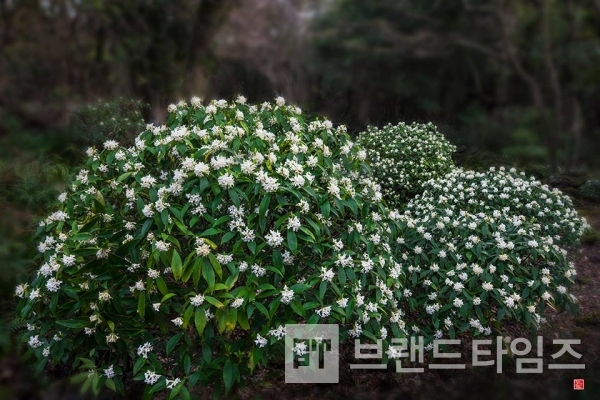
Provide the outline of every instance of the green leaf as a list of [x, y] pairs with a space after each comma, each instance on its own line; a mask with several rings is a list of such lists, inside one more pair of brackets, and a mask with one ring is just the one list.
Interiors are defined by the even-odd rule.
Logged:
[[280, 305], [281, 299], [279, 298], [277, 298], [270, 303], [269, 308], [269, 312], [272, 319], [274, 315], [275, 315], [275, 313], [279, 307]]
[[280, 250], [279, 249], [275, 249], [273, 252], [273, 257], [272, 255], [273, 260], [273, 264], [275, 267], [282, 268], [283, 266], [283, 258]]
[[307, 323], [308, 325], [315, 324], [319, 321], [320, 318], [318, 314], [314, 313], [308, 320]]
[[297, 283], [299, 284], [295, 284], [290, 287], [290, 290], [292, 290], [296, 293], [300, 293], [310, 288], [312, 286], [302, 283]]
[[305, 318], [305, 313], [303, 309], [298, 302], [294, 300], [290, 304], [291, 308], [300, 316], [303, 318]]
[[297, 238], [295, 232], [291, 230], [288, 230], [287, 235], [287, 239], [289, 248], [293, 254], [297, 254], [298, 247]]
[[133, 374], [136, 375], [146, 363], [146, 359], [145, 359], [141, 357], [137, 359], [134, 365]]
[[238, 315], [237, 309], [233, 308], [228, 311], [225, 327], [226, 331], [231, 331], [235, 328], [238, 316], [237, 313]]
[[245, 330], [249, 330], [250, 329], [250, 325], [246, 313], [242, 312], [239, 312], [237, 316], [237, 321], [241, 328]]
[[186, 354], [184, 358], [184, 372], [187, 374], [189, 374], [191, 369], [191, 360], [188, 354]]
[[220, 225], [231, 220], [231, 217], [228, 215], [224, 215], [215, 221], [213, 225], [213, 228], [215, 228]]
[[216, 228], [211, 228], [206, 230], [199, 235], [200, 237], [204, 237], [213, 236], [218, 234], [222, 232], [222, 231]]
[[215, 298], [210, 296], [205, 296], [205, 300], [209, 303], [215, 306], [220, 309], [224, 308], [224, 304]]
[[230, 198], [235, 206], [238, 207], [240, 206], [240, 199], [235, 190], [236, 189], [229, 189], [228, 192]]
[[237, 233], [236, 231], [230, 231], [226, 233], [225, 233], [222, 238], [221, 240], [221, 244], [223, 244], [227, 242], [233, 238]]
[[206, 281], [207, 281], [209, 289], [211, 292], [214, 290], [215, 282], [215, 276], [213, 268], [209, 261], [205, 258], [203, 261], [203, 269], [202, 267], [203, 274], [202, 274]]
[[167, 343], [166, 348], [166, 352], [167, 356], [170, 354], [181, 338], [183, 334], [182, 333], [178, 333], [178, 334], [172, 337]]
[[345, 286], [346, 282], [346, 276], [345, 269], [344, 267], [340, 265], [338, 268], [338, 280], [341, 286]]
[[208, 258], [214, 270], [219, 278], [222, 279], [223, 275], [222, 269], [221, 265], [213, 253], [209, 253]]
[[271, 194], [266, 194], [263, 198], [260, 203], [259, 208], [259, 219], [264, 219], [270, 203], [271, 198]]
[[165, 282], [162, 277], [158, 277], [156, 280], [156, 283], [158, 288], [161, 293], [161, 294], [165, 295], [169, 293]]
[[328, 218], [330, 214], [331, 209], [331, 205], [329, 201], [327, 199], [321, 206], [321, 212], [324, 218]]
[[175, 249], [173, 252], [171, 263], [171, 267], [173, 275], [176, 280], [180, 280], [182, 276], [183, 272], [183, 266], [181, 258], [179, 254]]
[[227, 359], [223, 367], [223, 378], [225, 385], [225, 392], [228, 393], [231, 389], [233, 385], [234, 377], [233, 373], [234, 371], [233, 366], [230, 359]]
[[[192, 275], [193, 274], [200, 268], [200, 264], [203, 260], [200, 258], [196, 258], [193, 262], [189, 262], [185, 268], [181, 278], [182, 282], [187, 282]], [[195, 282], [194, 285], [197, 286], [197, 282]]]
[[263, 314], [269, 319], [270, 319], [270, 315], [268, 310], [267, 310], [263, 304], [256, 302], [255, 305], [259, 311]]
[[505, 316], [507, 309], [504, 307], [502, 307], [498, 309], [497, 316], [497, 320], [500, 321]]
[[138, 298], [138, 312], [141, 317], [144, 318], [145, 314], [145, 310], [146, 300], [145, 292], [141, 292]]
[[326, 281], [322, 281], [320, 285], [319, 292], [319, 298], [322, 302], [324, 297], [324, 296], [327, 289], [327, 283]]
[[205, 309], [203, 308], [196, 308], [195, 315], [195, 325], [199, 335], [202, 336], [204, 330], [206, 326], [207, 321], [206, 318]]

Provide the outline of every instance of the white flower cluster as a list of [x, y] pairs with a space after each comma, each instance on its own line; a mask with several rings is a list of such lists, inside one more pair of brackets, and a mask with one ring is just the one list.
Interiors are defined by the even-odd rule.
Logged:
[[424, 124], [415, 123], [411, 124], [400, 123], [396, 125], [389, 124], [382, 128], [368, 127], [366, 131], [359, 134], [357, 143], [367, 150], [367, 158], [372, 170], [372, 174], [382, 187], [382, 194], [391, 207], [400, 207], [407, 203], [410, 198], [421, 192], [421, 187], [423, 183], [433, 178], [438, 178], [451, 171], [455, 167], [451, 156], [456, 150], [455, 146], [448, 142], [432, 123]]
[[[421, 314], [415, 322], [423, 333], [432, 335], [443, 321], [444, 330], [469, 330], [477, 334], [490, 334], [492, 323], [504, 317], [512, 317], [529, 324], [538, 325], [542, 322], [546, 303], [552, 301], [552, 305], [566, 306], [575, 300], [567, 291], [576, 273], [574, 266], [567, 258], [569, 246], [574, 246], [588, 224], [575, 211], [568, 197], [518, 173], [500, 168], [483, 173], [455, 170], [443, 178], [429, 181], [425, 184], [423, 194], [410, 202], [403, 214], [398, 216], [400, 227], [396, 250], [406, 272], [407, 298], [400, 304], [409, 307], [411, 301], [421, 309]], [[425, 320], [427, 315], [432, 324], [419, 324], [417, 320]]]
[[[206, 105], [196, 98], [170, 106], [165, 126], [148, 125], [129, 148], [113, 139], [87, 151], [89, 158], [66, 192], [60, 195], [60, 208], [43, 221], [38, 249], [44, 257], [37, 275], [30, 282], [19, 285], [15, 292], [27, 309], [22, 313], [34, 329], [25, 333], [31, 348], [53, 345], [50, 338], [60, 330], [70, 345], [60, 346], [59, 360], [70, 353], [90, 354], [95, 340], [110, 348], [108, 357], [90, 356], [116, 380], [120, 379], [119, 364], [146, 360], [137, 377], [152, 386], [164, 378], [167, 387], [174, 388], [182, 381], [190, 382], [182, 370], [184, 354], [196, 354], [189, 343], [215, 343], [214, 352], [233, 346], [240, 349], [260, 348], [281, 341], [286, 331], [279, 325], [287, 315], [324, 320], [345, 318], [359, 336], [365, 330], [377, 335], [388, 332], [400, 313], [396, 285], [403, 274], [392, 254], [390, 215], [382, 202], [381, 185], [366, 176], [366, 152], [352, 142], [344, 127], [323, 119], [309, 119], [282, 99], [253, 106], [240, 97], [233, 102], [215, 100]], [[206, 367], [207, 350], [191, 362], [199, 368]], [[249, 327], [260, 327], [251, 337], [243, 334]], [[209, 342], [201, 334], [219, 331]], [[144, 332], [147, 336], [132, 337], [130, 332]], [[161, 349], [161, 357], [155, 357], [152, 349]], [[75, 340], [81, 330], [86, 340]], [[188, 335], [198, 335], [197, 340], [188, 340]], [[214, 354], [214, 361], [225, 354]]]

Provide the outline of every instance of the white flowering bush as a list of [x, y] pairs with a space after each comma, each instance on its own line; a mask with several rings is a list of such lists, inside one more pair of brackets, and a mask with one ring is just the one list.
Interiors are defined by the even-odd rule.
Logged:
[[105, 386], [122, 392], [128, 379], [146, 382], [146, 395], [166, 390], [169, 398], [189, 398], [194, 387], [216, 384], [227, 391], [269, 360], [281, 360], [286, 323], [340, 323], [342, 336], [385, 337], [392, 323], [396, 330], [400, 315], [396, 300], [403, 296], [398, 283], [403, 272], [392, 256], [388, 238], [395, 233], [377, 184], [364, 177], [366, 153], [351, 142], [343, 126], [335, 127], [327, 120], [305, 120], [299, 108], [286, 105], [282, 98], [257, 106], [247, 104], [242, 96], [234, 102], [214, 101], [205, 106], [198, 98], [170, 106], [167, 126], [148, 126], [129, 148], [109, 139], [100, 149], [90, 148], [85, 166], [78, 172], [67, 192], [60, 195], [58, 209], [41, 222], [38, 232], [39, 268], [30, 281], [17, 286], [18, 314], [28, 324], [23, 339], [40, 370], [49, 365], [66, 364], [80, 371], [74, 378], [97, 392]]
[[411, 124], [400, 123], [396, 125], [389, 124], [382, 128], [368, 127], [366, 131], [359, 134], [357, 143], [366, 149], [373, 176], [381, 184], [383, 197], [391, 207], [401, 207], [417, 194], [421, 192], [423, 183], [431, 179], [441, 177], [455, 168], [451, 155], [456, 151], [456, 147], [449, 142], [445, 138], [432, 123], [424, 124], [415, 123]]
[[405, 309], [406, 330], [427, 337], [452, 337], [467, 331], [475, 336], [488, 335], [501, 327], [500, 320], [510, 318], [535, 328], [542, 322], [546, 306], [572, 308], [576, 299], [568, 292], [577, 270], [567, 258], [568, 252], [589, 225], [577, 215], [568, 197], [514, 171], [492, 170], [483, 173], [457, 170], [440, 179], [428, 181], [424, 186], [424, 193], [411, 201], [399, 219], [400, 233], [397, 239], [398, 258], [403, 265], [406, 275], [405, 300], [399, 304]]

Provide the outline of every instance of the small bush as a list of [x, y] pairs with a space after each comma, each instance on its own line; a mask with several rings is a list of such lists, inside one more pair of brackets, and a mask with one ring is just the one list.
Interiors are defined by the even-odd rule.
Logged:
[[360, 133], [357, 142], [368, 151], [368, 160], [371, 166], [373, 175], [380, 184], [385, 199], [391, 207], [401, 207], [413, 197], [421, 192], [423, 183], [433, 178], [438, 178], [449, 172], [455, 167], [451, 155], [456, 151], [456, 147], [448, 142], [432, 123], [422, 124], [414, 123], [410, 125], [401, 123], [394, 126], [389, 124], [383, 128], [369, 127], [366, 132]]
[[77, 141], [87, 145], [99, 145], [107, 140], [115, 140], [125, 144], [129, 144], [141, 129], [145, 126], [144, 115], [149, 106], [138, 100], [119, 98], [107, 102], [99, 101], [95, 103], [84, 105], [74, 112], [73, 118], [69, 128], [70, 133], [76, 137]]
[[29, 324], [22, 340], [29, 345], [27, 354], [36, 358], [39, 371], [49, 364], [67, 364], [82, 371], [74, 379], [97, 391], [105, 386], [122, 392], [127, 378], [146, 382], [146, 394], [167, 389], [170, 396], [188, 397], [194, 386], [221, 383], [226, 391], [268, 360], [282, 360], [285, 323], [341, 323], [342, 338], [362, 335], [373, 338], [386, 334], [391, 322], [399, 318], [395, 298], [402, 296], [398, 283], [400, 272], [392, 256], [388, 239], [395, 225], [389, 223], [377, 184], [361, 177], [366, 170], [366, 153], [352, 143], [343, 126], [336, 127], [324, 119], [305, 120], [299, 108], [289, 106], [279, 97], [275, 104], [247, 105], [242, 97], [235, 102], [215, 101], [205, 106], [195, 97], [190, 104], [171, 105], [166, 126], [149, 126], [136, 139], [133, 147], [123, 147], [113, 140], [106, 141], [101, 149], [89, 148], [87, 164], [78, 173], [68, 191], [59, 196], [60, 206], [39, 225], [39, 270], [30, 282], [17, 286], [19, 316]]
[[406, 288], [409, 299], [399, 305], [407, 308], [406, 329], [431, 337], [453, 336], [460, 332], [469, 331], [475, 335], [486, 334], [501, 328], [500, 321], [507, 316], [531, 326], [538, 326], [543, 320], [544, 311], [547, 306], [572, 308], [576, 299], [568, 291], [576, 272], [574, 265], [567, 260], [567, 249], [576, 244], [588, 225], [573, 209], [569, 198], [532, 179], [526, 179], [514, 171], [492, 170], [484, 173], [457, 170], [440, 179], [427, 182], [424, 186], [424, 193], [410, 202], [404, 214], [400, 216], [400, 235], [398, 239], [398, 257], [406, 268]]
[[600, 180], [589, 180], [583, 184], [579, 189], [580, 195], [584, 198], [591, 200], [595, 202], [600, 202]]

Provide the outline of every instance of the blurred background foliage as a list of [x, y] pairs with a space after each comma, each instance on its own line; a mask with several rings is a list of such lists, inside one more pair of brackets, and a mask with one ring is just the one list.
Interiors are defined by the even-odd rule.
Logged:
[[[560, 187], [575, 189], [588, 199], [599, 199], [600, 151], [600, 0], [381, 0], [375, 1], [341, 0], [0, 0], [0, 262], [2, 266], [0, 306], [7, 311], [14, 283], [35, 252], [28, 240], [38, 217], [46, 213], [75, 166], [82, 161], [85, 147], [110, 138], [127, 143], [146, 122], [163, 123], [167, 105], [197, 95], [207, 98], [230, 98], [241, 93], [255, 103], [281, 95], [311, 112], [327, 115], [333, 122], [346, 124], [354, 135], [370, 124], [382, 126], [389, 122], [432, 122], [458, 147], [457, 164], [478, 169], [494, 164], [517, 165]], [[6, 335], [0, 334], [0, 350], [7, 351]]]

